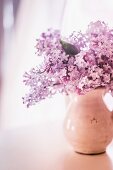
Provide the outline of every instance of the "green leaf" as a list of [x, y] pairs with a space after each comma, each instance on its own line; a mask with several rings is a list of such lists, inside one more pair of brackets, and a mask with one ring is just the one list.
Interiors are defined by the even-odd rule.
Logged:
[[79, 53], [80, 52], [78, 48], [75, 46], [62, 40], [60, 40], [60, 42], [64, 51], [65, 51], [67, 55], [75, 55]]

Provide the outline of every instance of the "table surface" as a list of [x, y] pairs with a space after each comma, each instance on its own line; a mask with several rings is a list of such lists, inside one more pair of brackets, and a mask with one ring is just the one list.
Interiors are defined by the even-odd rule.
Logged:
[[8, 130], [4, 130], [0, 132], [0, 170], [113, 170], [113, 144], [111, 143], [108, 147], [106, 153], [98, 155], [93, 155], [91, 156], [79, 154], [75, 153], [65, 139], [63, 132], [62, 123], [60, 122], [46, 122], [48, 123], [43, 123], [39, 125], [29, 126], [18, 128]]

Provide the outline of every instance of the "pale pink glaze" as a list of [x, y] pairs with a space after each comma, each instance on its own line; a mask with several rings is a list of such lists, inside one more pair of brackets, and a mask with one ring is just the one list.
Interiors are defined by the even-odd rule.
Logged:
[[105, 151], [108, 144], [112, 141], [113, 133], [113, 113], [109, 111], [103, 101], [103, 99], [104, 89], [97, 89], [87, 93], [86, 95], [78, 96], [73, 97], [73, 98], [67, 111], [67, 115], [64, 122], [64, 130], [66, 137], [71, 145], [73, 146], [74, 150], [74, 151], [86, 154], [94, 154], [101, 153]]

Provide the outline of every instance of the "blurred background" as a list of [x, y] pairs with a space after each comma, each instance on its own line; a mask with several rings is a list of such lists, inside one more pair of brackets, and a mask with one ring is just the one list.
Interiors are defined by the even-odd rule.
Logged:
[[[35, 54], [35, 47], [36, 39], [42, 31], [46, 31], [47, 28], [54, 28], [60, 29], [63, 35], [66, 35], [70, 33], [74, 30], [84, 30], [87, 26], [90, 21], [99, 20], [103, 20], [109, 24], [113, 26], [113, 0], [94, 0], [96, 1], [90, 0], [0, 0], [0, 128], [5, 129], [14, 128], [33, 124], [40, 124], [41, 122], [50, 121], [62, 120], [65, 115], [65, 101], [63, 96], [57, 94], [53, 99], [48, 99], [28, 109], [26, 107], [22, 102], [22, 98], [25, 94], [26, 90], [22, 81], [24, 72], [27, 71], [38, 64], [38, 60]], [[109, 96], [107, 99], [108, 103], [112, 104], [112, 100]]]

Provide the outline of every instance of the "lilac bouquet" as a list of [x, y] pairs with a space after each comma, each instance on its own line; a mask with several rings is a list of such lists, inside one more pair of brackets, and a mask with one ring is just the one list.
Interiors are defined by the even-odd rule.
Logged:
[[99, 21], [95, 22], [91, 22], [88, 27], [85, 33], [79, 32], [74, 32], [67, 38], [62, 37], [60, 31], [56, 30], [48, 29], [47, 32], [41, 34], [40, 38], [37, 41], [36, 47], [37, 51], [36, 54], [44, 59], [41, 65], [31, 69], [29, 72], [25, 72], [24, 77], [24, 84], [30, 87], [29, 93], [23, 97], [23, 102], [28, 106], [33, 105], [42, 100], [48, 97], [50, 97], [59, 92], [67, 95], [71, 93], [76, 93], [82, 95], [91, 90], [100, 87], [104, 87], [113, 94], [113, 30], [108, 27], [106, 23]]

